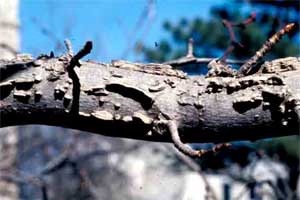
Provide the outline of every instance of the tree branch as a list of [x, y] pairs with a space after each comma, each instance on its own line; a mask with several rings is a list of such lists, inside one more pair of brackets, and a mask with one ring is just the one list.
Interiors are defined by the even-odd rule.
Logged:
[[221, 143], [234, 140], [254, 140], [262, 138], [299, 134], [299, 110], [295, 102], [299, 102], [300, 92], [298, 82], [300, 75], [300, 59], [292, 57], [274, 60], [263, 64], [260, 71], [250, 76], [242, 77], [220, 77], [188, 76], [180, 70], [174, 70], [171, 66], [164, 64], [152, 64], [131, 63], [124, 61], [116, 60], [109, 64], [91, 62], [80, 62], [83, 67], [73, 69], [81, 84], [78, 101], [78, 112], [70, 112], [76, 99], [72, 91], [76, 85], [74, 81], [70, 81], [69, 74], [65, 69], [70, 63], [65, 56], [54, 58], [43, 56], [35, 60], [30, 60], [26, 62], [16, 60], [12, 63], [8, 61], [0, 61], [0, 69], [22, 64], [26, 66], [23, 70], [8, 74], [0, 83], [0, 103], [1, 127], [28, 124], [41, 124], [66, 127], [116, 137], [122, 137], [153, 141], [173, 142], [171, 136], [168, 125], [164, 122], [172, 120], [177, 122], [179, 137], [184, 142], [210, 142]]

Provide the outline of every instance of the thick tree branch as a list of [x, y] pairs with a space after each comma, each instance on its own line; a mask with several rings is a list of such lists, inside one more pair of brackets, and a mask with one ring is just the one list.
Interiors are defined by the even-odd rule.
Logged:
[[20, 61], [16, 60], [12, 63], [8, 61], [0, 61], [0, 68], [6, 68], [21, 64], [23, 70], [3, 75], [0, 85], [1, 93], [0, 110], [2, 127], [26, 124], [41, 124], [66, 127], [116, 137], [123, 137], [154, 141], [162, 141], [171, 142], [172, 140], [167, 121], [176, 121], [180, 138], [184, 142], [223, 142], [235, 140], [254, 140], [262, 138], [299, 134], [299, 113], [298, 104], [300, 96], [299, 80], [300, 76], [300, 59], [292, 57], [279, 59], [264, 63], [256, 74], [239, 78], [235, 77], [220, 77], [188, 76], [181, 71], [172, 69], [168, 64], [153, 64], [129, 63], [125, 61], [114, 61], [110, 64], [91, 62], [81, 62], [82, 67], [73, 69], [80, 81], [80, 98], [78, 104], [78, 114], [70, 112], [74, 98], [72, 92], [74, 85], [70, 79], [66, 69], [69, 63], [65, 57], [51, 58], [43, 55], [36, 60]]

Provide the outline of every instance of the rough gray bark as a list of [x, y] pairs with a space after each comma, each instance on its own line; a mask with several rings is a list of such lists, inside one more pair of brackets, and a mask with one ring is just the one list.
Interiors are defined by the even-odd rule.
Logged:
[[[257, 73], [242, 78], [213, 76], [209, 77], [199, 76], [188, 76], [181, 71], [172, 69], [168, 64], [151, 64], [130, 63], [123, 61], [114, 61], [110, 64], [98, 63], [90, 61], [81, 63], [81, 68], [75, 68], [80, 83], [73, 84], [66, 69], [71, 59], [67, 56], [53, 58], [42, 56], [35, 60], [28, 58], [20, 58], [10, 61], [1, 61], [1, 99], [0, 103], [1, 127], [28, 124], [41, 124], [66, 127], [116, 137], [122, 137], [154, 141], [171, 141], [167, 122], [171, 120], [176, 121], [180, 136], [184, 142], [223, 142], [235, 140], [254, 140], [262, 138], [299, 134], [299, 110], [300, 89], [299, 85], [300, 75], [300, 58], [291, 57], [265, 62]], [[78, 105], [79, 113], [69, 111], [73, 107]]]

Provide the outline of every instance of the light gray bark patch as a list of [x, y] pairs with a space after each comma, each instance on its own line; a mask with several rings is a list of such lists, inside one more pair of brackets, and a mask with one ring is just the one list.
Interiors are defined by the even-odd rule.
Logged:
[[1, 100], [9, 96], [11, 92], [14, 88], [14, 81], [6, 81], [8, 82], [1, 83], [0, 86], [0, 98]]

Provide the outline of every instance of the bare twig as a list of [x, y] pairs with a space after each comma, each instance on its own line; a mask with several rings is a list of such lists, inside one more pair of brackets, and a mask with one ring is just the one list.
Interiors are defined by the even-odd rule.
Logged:
[[98, 196], [99, 198], [99, 190], [97, 188], [92, 182], [88, 175], [87, 171], [83, 169], [81, 169], [79, 173], [83, 182], [85, 186], [91, 194], [95, 200], [96, 199], [97, 199]]
[[269, 52], [280, 40], [282, 36], [291, 31], [295, 28], [295, 24], [293, 23], [289, 23], [291, 24], [287, 24], [286, 26], [276, 33], [264, 43], [262, 47], [256, 52], [254, 56], [250, 58], [247, 62], [242, 65], [238, 72], [238, 76], [241, 77], [241, 76], [245, 76], [249, 73], [253, 66], [255, 66], [258, 61], [263, 58], [265, 54]]
[[72, 92], [73, 96], [73, 100], [70, 112], [72, 114], [78, 114], [79, 110], [79, 106], [80, 90], [81, 85], [78, 77], [75, 71], [74, 72], [74, 67], [76, 66], [80, 67], [81, 66], [79, 62], [80, 59], [86, 55], [89, 54], [92, 49], [92, 42], [90, 41], [88, 41], [82, 49], [75, 55], [74, 55], [70, 61], [68, 66], [67, 67], [68, 74], [71, 79], [72, 79], [73, 83], [73, 87]]
[[[218, 59], [216, 58], [211, 58], [195, 57], [194, 52], [194, 42], [192, 38], [190, 38], [187, 45], [187, 51], [186, 55], [182, 57], [177, 59], [164, 62], [164, 64], [166, 64], [170, 65], [174, 67], [181, 67], [185, 65], [192, 64], [207, 64], [214, 60]], [[231, 64], [238, 64], [240, 65], [244, 63], [244, 61], [236, 60], [232, 60], [228, 59], [230, 60], [225, 60], [226, 63]]]
[[203, 149], [199, 150], [195, 150], [190, 147], [191, 146], [185, 145], [181, 140], [178, 131], [178, 127], [176, 121], [172, 120], [171, 119], [168, 123], [168, 127], [172, 138], [172, 140], [176, 148], [183, 153], [189, 156], [194, 157], [200, 157], [206, 154], [210, 153], [214, 153], [219, 151], [225, 148], [227, 148], [232, 145], [227, 143], [215, 145], [212, 149], [208, 149], [204, 150]]
[[[121, 57], [125, 59], [128, 55], [132, 47], [132, 43], [133, 45], [136, 40], [135, 39], [139, 29], [141, 29], [144, 25], [147, 19], [149, 20], [149, 23], [147, 27], [149, 28], [152, 23], [153, 19], [153, 15], [152, 17], [154, 11], [155, 1], [153, 0], [147, 0], [147, 4], [142, 11], [134, 28], [129, 35], [127, 42], [127, 44]], [[143, 40], [145, 36], [146, 35], [144, 34], [149, 32], [147, 28], [142, 35], [143, 35]]]
[[64, 41], [67, 51], [70, 56], [73, 56], [73, 51], [71, 41], [69, 39], [65, 39]]
[[227, 28], [229, 33], [230, 39], [230, 44], [223, 55], [220, 60], [221, 61], [224, 63], [226, 63], [226, 60], [231, 52], [237, 47], [242, 48], [244, 48], [244, 46], [240, 43], [237, 41], [233, 28], [233, 27], [246, 28], [246, 26], [255, 21], [256, 15], [255, 13], [252, 13], [249, 18], [248, 18], [242, 22], [237, 23], [231, 22], [227, 20], [222, 20], [223, 25]]
[[186, 57], [194, 57], [194, 47], [193, 49], [194, 42], [193, 38], [190, 38], [188, 42], [187, 54]]

